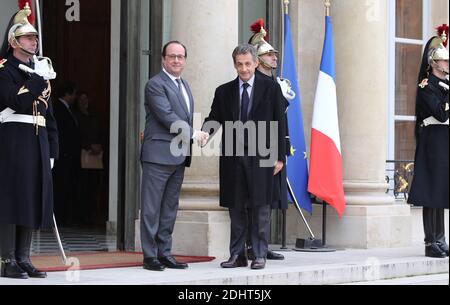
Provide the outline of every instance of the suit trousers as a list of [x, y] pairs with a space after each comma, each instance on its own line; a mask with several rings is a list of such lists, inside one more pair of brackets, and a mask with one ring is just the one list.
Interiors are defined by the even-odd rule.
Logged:
[[143, 168], [141, 194], [141, 242], [145, 259], [170, 256], [172, 247], [172, 238], [178, 210], [180, 193], [184, 178], [185, 168], [184, 164], [176, 166], [165, 165], [143, 162], [141, 167]]
[[[238, 171], [236, 176], [236, 180], [240, 201], [236, 202], [233, 208], [229, 209], [231, 224], [230, 252], [231, 256], [237, 255], [244, 256], [246, 247], [247, 236], [249, 233], [254, 253], [256, 258], [266, 258], [268, 250], [268, 246], [270, 230], [270, 225], [271, 209], [270, 205], [264, 205], [260, 206], [252, 202], [249, 196], [250, 181], [252, 176], [251, 159], [247, 157], [238, 157]], [[250, 232], [248, 232], [249, 222], [249, 217], [252, 223]]]
[[425, 237], [425, 243], [429, 244], [437, 242], [446, 243], [445, 236], [445, 210], [440, 208], [431, 208], [423, 207], [423, 218]]
[[0, 254], [2, 259], [5, 260], [7, 259], [14, 260], [21, 262], [28, 262], [30, 258], [31, 247], [32, 239], [32, 234], [33, 230], [21, 226], [11, 225], [0, 225]]

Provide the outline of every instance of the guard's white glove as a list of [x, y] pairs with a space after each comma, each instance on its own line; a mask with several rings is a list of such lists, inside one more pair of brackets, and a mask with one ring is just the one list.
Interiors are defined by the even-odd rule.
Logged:
[[280, 86], [284, 97], [289, 101], [295, 100], [296, 94], [292, 89], [290, 81], [287, 79], [282, 79], [278, 77], [277, 78], [277, 82], [278, 82]]
[[54, 167], [55, 159], [53, 158], [50, 159], [50, 164], [52, 170]]
[[34, 70], [24, 65], [19, 65], [19, 68], [25, 72], [37, 74], [46, 80], [55, 80], [57, 75], [53, 68], [52, 63], [50, 59], [45, 57], [41, 57], [39, 60], [37, 56], [34, 56], [33, 59], [35, 66]]

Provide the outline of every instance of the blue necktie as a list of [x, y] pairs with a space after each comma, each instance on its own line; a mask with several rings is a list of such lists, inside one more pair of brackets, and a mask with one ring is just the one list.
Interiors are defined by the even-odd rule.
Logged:
[[248, 121], [248, 113], [250, 101], [250, 98], [247, 89], [251, 86], [247, 83], [244, 83], [243, 86], [243, 90], [241, 102], [241, 121], [245, 123]]

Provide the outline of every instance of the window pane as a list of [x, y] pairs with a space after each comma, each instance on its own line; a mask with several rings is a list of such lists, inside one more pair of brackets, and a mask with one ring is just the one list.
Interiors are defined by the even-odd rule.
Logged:
[[415, 116], [415, 100], [417, 92], [417, 79], [420, 67], [420, 63], [422, 55], [422, 45], [410, 45], [397, 43], [396, 46], [396, 109], [396, 115], [411, 116]]
[[240, 43], [247, 43], [250, 38], [252, 34], [250, 30], [250, 25], [258, 19], [261, 18], [265, 21], [267, 28], [267, 5], [267, 1], [255, 0], [239, 0], [239, 39]]
[[414, 160], [415, 154], [416, 145], [415, 134], [415, 122], [396, 122], [396, 145], [395, 160], [403, 160], [405, 161]]
[[400, 38], [418, 39], [421, 40], [423, 39], [423, 32], [422, 28], [423, 22], [423, 2], [420, 0], [396, 0], [396, 36]]

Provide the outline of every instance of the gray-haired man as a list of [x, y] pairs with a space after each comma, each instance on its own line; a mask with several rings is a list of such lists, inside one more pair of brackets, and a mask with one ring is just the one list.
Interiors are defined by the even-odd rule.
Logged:
[[[259, 143], [259, 139], [244, 136], [244, 153], [242, 157], [235, 149], [230, 157], [226, 139], [233, 138], [233, 147], [239, 147], [240, 138], [233, 134], [234, 130], [223, 128], [222, 149], [222, 155], [220, 159], [220, 205], [229, 209], [231, 221], [230, 259], [220, 265], [224, 268], [246, 267], [248, 262], [245, 252], [247, 229], [247, 210], [251, 207], [253, 224], [251, 236], [255, 257], [251, 269], [261, 269], [265, 268], [268, 246], [270, 223], [271, 204], [275, 201], [279, 200], [280, 190], [275, 178], [284, 167], [285, 153], [285, 119], [283, 105], [280, 101], [283, 97], [279, 86], [275, 82], [254, 74], [258, 64], [255, 47], [247, 44], [238, 46], [233, 53], [234, 66], [238, 74], [236, 79], [217, 88], [211, 111], [203, 128], [212, 134], [216, 130], [209, 130], [208, 122], [213, 121], [218, 122], [221, 126], [225, 126], [229, 123], [256, 123], [256, 135], [265, 135], [266, 143]], [[277, 161], [268, 166], [261, 165], [268, 159], [257, 149], [261, 144], [265, 146], [267, 142], [271, 144]], [[252, 154], [255, 150], [257, 155]]]

